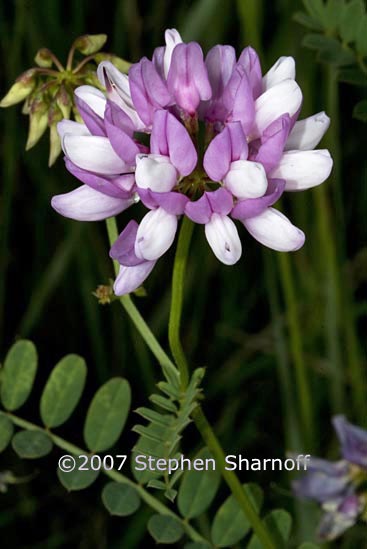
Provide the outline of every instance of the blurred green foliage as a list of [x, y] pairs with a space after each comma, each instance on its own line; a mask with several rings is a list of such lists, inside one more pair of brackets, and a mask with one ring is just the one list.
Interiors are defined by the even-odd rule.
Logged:
[[[200, 228], [196, 228], [187, 277], [182, 336], [192, 367], [207, 366], [204, 406], [225, 448], [231, 454], [242, 453], [252, 457], [283, 457], [287, 449], [336, 457], [330, 421], [331, 413], [344, 412], [350, 420], [367, 427], [366, 368], [363, 334], [367, 309], [362, 299], [366, 284], [366, 196], [365, 125], [352, 117], [355, 106], [365, 98], [365, 78], [355, 79], [360, 70], [359, 54], [366, 55], [348, 35], [353, 26], [338, 11], [340, 2], [284, 0], [151, 0], [112, 0], [105, 5], [85, 0], [6, 0], [0, 4], [1, 59], [0, 96], [4, 95], [17, 76], [33, 63], [33, 57], [42, 46], [64, 59], [72, 41], [81, 34], [108, 34], [107, 50], [134, 62], [162, 43], [164, 28], [177, 27], [186, 40], [198, 39], [206, 50], [216, 43], [231, 43], [239, 50], [250, 43], [258, 49], [265, 72], [280, 55], [293, 55], [297, 62], [297, 78], [305, 95], [302, 117], [324, 109], [333, 121], [323, 145], [330, 148], [335, 161], [332, 177], [320, 188], [285, 199], [281, 208], [308, 236], [303, 250], [286, 256], [262, 248], [243, 231], [244, 256], [234, 268], [219, 264], [207, 248]], [[1, 112], [0, 315], [1, 357], [17, 337], [32, 337], [42, 358], [39, 369], [40, 379], [30, 400], [24, 406], [24, 414], [31, 419], [37, 416], [39, 396], [53, 364], [67, 353], [77, 353], [88, 359], [88, 380], [85, 393], [75, 412], [73, 424], [62, 428], [64, 437], [78, 444], [86, 406], [98, 386], [117, 374], [130, 380], [134, 408], [144, 405], [160, 376], [160, 369], [117, 303], [101, 306], [91, 292], [113, 276], [104, 224], [81, 224], [61, 218], [49, 207], [52, 195], [72, 189], [76, 181], [65, 171], [61, 158], [51, 170], [47, 166], [48, 143], [44, 137], [35, 151], [24, 153], [28, 123], [16, 108]], [[87, 496], [82, 492], [67, 493], [55, 480], [56, 456], [53, 452], [41, 460], [40, 471], [31, 462], [21, 463], [10, 448], [0, 457], [0, 471], [10, 470], [18, 477], [35, 476], [31, 481], [11, 487], [0, 499], [0, 527], [3, 548], [116, 547], [147, 547], [146, 525], [149, 514], [144, 507], [131, 518], [110, 517], [102, 507], [99, 489], [93, 485]], [[314, 507], [304, 504], [298, 506], [290, 495], [290, 474], [263, 472], [242, 479], [259, 483], [265, 488], [267, 509], [281, 506], [297, 516], [292, 539], [313, 540], [315, 525]], [[156, 335], [165, 345], [169, 306], [172, 253], [159, 262], [146, 286], [147, 296], [135, 299]], [[346, 548], [364, 547], [365, 529], [356, 527], [336, 546]], [[329, 45], [336, 40], [349, 60], [350, 48], [354, 54], [353, 63], [330, 63]], [[189, 427], [186, 442], [188, 452], [198, 450], [199, 438]], [[307, 432], [301, 406], [311, 407], [311, 433]], [[309, 10], [327, 6], [325, 25], [320, 22], [320, 11]], [[137, 438], [132, 432], [125, 440], [127, 450], [133, 446]], [[349, 0], [347, 11], [361, 8], [363, 2]], [[325, 32], [338, 13], [341, 18], [334, 24], [335, 34]], [[204, 530], [208, 522], [206, 515], [199, 519]], [[118, 219], [122, 228], [129, 213]], [[365, 118], [363, 104], [356, 113]], [[126, 432], [134, 425], [131, 417]]]

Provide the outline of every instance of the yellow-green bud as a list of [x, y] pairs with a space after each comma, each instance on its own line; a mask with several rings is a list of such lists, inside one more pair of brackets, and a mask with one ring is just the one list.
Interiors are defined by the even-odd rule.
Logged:
[[50, 167], [52, 166], [60, 154], [62, 149], [61, 145], [60, 138], [57, 131], [57, 124], [55, 123], [50, 126], [50, 147], [48, 165]]
[[48, 105], [43, 96], [38, 94], [33, 101], [30, 106], [30, 113], [29, 128], [28, 137], [26, 145], [26, 150], [31, 149], [39, 140], [45, 131], [48, 125]]
[[107, 35], [103, 34], [99, 34], [95, 35], [84, 35], [79, 37], [75, 40], [74, 45], [75, 49], [84, 55], [90, 55], [95, 53], [99, 51], [105, 43], [107, 39]]
[[49, 68], [52, 66], [53, 62], [52, 55], [50, 50], [46, 48], [41, 48], [37, 53], [34, 59], [37, 65], [43, 68]]
[[106, 60], [112, 62], [121, 72], [126, 73], [127, 73], [131, 65], [129, 62], [119, 57], [112, 54], [102, 52], [98, 53], [94, 56], [94, 61], [98, 64], [101, 62]]
[[0, 103], [0, 107], [8, 107], [16, 104], [22, 101], [27, 98], [34, 88], [36, 83], [36, 73], [34, 69], [29, 69], [18, 77], [16, 81], [5, 96]]
[[56, 103], [60, 110], [63, 116], [63, 118], [69, 119], [70, 117], [70, 113], [72, 104], [72, 100], [64, 85], [61, 85], [55, 96]]

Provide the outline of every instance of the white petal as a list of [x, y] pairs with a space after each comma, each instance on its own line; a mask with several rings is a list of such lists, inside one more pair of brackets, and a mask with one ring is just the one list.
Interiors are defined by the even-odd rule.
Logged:
[[303, 120], [297, 121], [291, 131], [285, 146], [285, 150], [292, 150], [296, 149], [301, 150], [311, 150], [315, 148], [321, 140], [330, 125], [330, 119], [324, 112], [320, 112]]
[[242, 245], [234, 222], [227, 216], [223, 216], [217, 213], [213, 213], [210, 222], [205, 225], [205, 235], [210, 246], [216, 257], [223, 263], [227, 265], [233, 265], [240, 259], [242, 252]]
[[165, 38], [166, 44], [163, 62], [164, 64], [164, 74], [166, 78], [168, 74], [171, 62], [172, 53], [176, 45], [183, 42], [181, 37], [179, 33], [176, 29], [167, 29], [165, 32]]
[[264, 91], [283, 81], [287, 79], [295, 79], [296, 74], [295, 65], [295, 61], [293, 57], [281, 56], [276, 62], [269, 70], [264, 76], [262, 82]]
[[144, 124], [137, 113], [132, 101], [128, 77], [127, 75], [122, 73], [109, 61], [103, 61], [98, 66], [97, 75], [101, 83], [107, 90], [107, 96], [121, 108], [130, 118], [134, 124], [137, 130], [141, 130], [145, 128]]
[[127, 294], [132, 292], [142, 285], [142, 284], [149, 275], [155, 265], [156, 261], [146, 261], [139, 265], [127, 267], [125, 266], [120, 266], [119, 273], [115, 281], [114, 286], [114, 290], [115, 294], [119, 296]]
[[51, 201], [51, 205], [59, 214], [72, 219], [80, 221], [98, 221], [115, 215], [121, 212], [134, 203], [133, 199], [122, 199], [111, 197], [93, 189], [87, 185], [83, 185], [70, 192], [54, 196]]
[[285, 191], [297, 191], [302, 190], [316, 186], [324, 182], [330, 174], [333, 163], [332, 159], [328, 150], [324, 149], [317, 150], [311, 151], [289, 151], [284, 153], [278, 166], [271, 172], [270, 177], [284, 179], [286, 182]]
[[176, 168], [171, 163], [169, 157], [157, 154], [145, 155], [144, 154], [136, 156], [136, 167], [135, 176], [138, 187], [146, 189], [149, 188], [154, 191], [159, 192], [170, 192], [177, 183], [178, 175]]
[[168, 213], [160, 207], [145, 215], [140, 224], [137, 233], [135, 245], [135, 252], [137, 257], [149, 260], [155, 260], [162, 256], [169, 248], [173, 242], [177, 228], [177, 216]]
[[231, 163], [230, 170], [227, 174], [224, 179], [225, 186], [231, 191], [233, 195], [239, 198], [255, 198], [263, 196], [266, 191], [268, 183], [264, 167], [260, 163], [244, 160], [239, 160]]
[[116, 154], [107, 137], [93, 136], [80, 136], [65, 134], [63, 141], [63, 146], [65, 153], [71, 161], [79, 167], [96, 173], [110, 175], [119, 174], [127, 171], [127, 167], [123, 160]]
[[287, 113], [292, 117], [299, 109], [302, 102], [302, 93], [297, 83], [291, 79], [287, 79], [270, 88], [261, 95], [255, 102], [255, 127], [251, 137], [255, 138], [260, 136], [265, 128], [272, 122], [280, 116]]
[[272, 249], [279, 251], [293, 251], [297, 250], [303, 246], [305, 240], [305, 236], [303, 232], [291, 223], [289, 219], [276, 209], [272, 208], [267, 208], [263, 213], [255, 217], [246, 220], [242, 223], [253, 237], [262, 244]]
[[[57, 129], [60, 139], [60, 140], [63, 147], [63, 140], [65, 135], [68, 134], [83, 136], [91, 136], [90, 132], [85, 124], [80, 123], [70, 120], [64, 119], [57, 124]], [[67, 151], [63, 148], [65, 155]]]
[[83, 85], [75, 89], [75, 95], [86, 103], [96, 114], [102, 118], [104, 118], [104, 114], [106, 105], [106, 100], [105, 96], [101, 91], [96, 88], [92, 86], [87, 85]]

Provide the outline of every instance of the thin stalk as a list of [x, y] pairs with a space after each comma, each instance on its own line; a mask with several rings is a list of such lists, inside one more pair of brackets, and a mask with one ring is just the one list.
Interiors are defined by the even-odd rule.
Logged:
[[175, 258], [172, 281], [172, 287], [171, 304], [169, 320], [168, 333], [169, 342], [172, 354], [179, 369], [182, 387], [186, 389], [189, 379], [189, 370], [186, 358], [182, 346], [180, 338], [180, 330], [182, 310], [185, 275], [188, 253], [194, 226], [193, 222], [185, 216], [183, 220], [178, 241]]
[[195, 424], [207, 446], [213, 455], [223, 477], [251, 525], [254, 531], [265, 549], [275, 549], [275, 546], [267, 529], [259, 517], [251, 501], [244, 490], [238, 478], [233, 472], [226, 469], [225, 454], [208, 421], [200, 405], [198, 405], [192, 413]]
[[291, 354], [294, 366], [300, 410], [300, 415], [302, 426], [304, 444], [307, 449], [312, 448], [313, 430], [313, 409], [307, 369], [303, 352], [303, 344], [300, 327], [300, 322], [297, 304], [296, 294], [289, 255], [284, 253], [277, 254], [281, 276], [282, 287], [286, 305], [286, 311], [290, 341], [290, 346]]
[[[147, 491], [144, 488], [116, 470], [107, 470], [102, 468], [100, 471], [113, 480], [120, 483], [129, 485], [135, 489], [143, 501], [159, 514], [171, 516], [180, 522], [188, 536], [194, 541], [207, 542], [195, 528], [194, 528], [185, 520], [175, 513]], [[13, 424], [27, 430], [44, 432], [53, 442], [57, 446], [75, 456], [84, 455], [89, 455], [89, 452], [56, 435], [49, 430], [30, 422], [10, 413], [3, 412]]]
[[[250, 523], [254, 531], [263, 545], [264, 549], [275, 549], [275, 547], [265, 525], [261, 522], [251, 501], [243, 489], [240, 482], [234, 473], [226, 470], [225, 454], [222, 448], [200, 406], [197, 406], [192, 414], [196, 426], [204, 441], [212, 453], [218, 464], [220, 472]], [[177, 370], [148, 327], [128, 295], [119, 299], [150, 349], [162, 365], [167, 363], [177, 374]], [[189, 249], [190, 226], [187, 223], [182, 225], [181, 230], [184, 234], [179, 239], [180, 252], [176, 253], [176, 257], [175, 261], [179, 261], [180, 267], [174, 267], [174, 273], [176, 273], [173, 278], [177, 283], [182, 284], [187, 257]], [[111, 245], [117, 238], [118, 234], [116, 221], [114, 217], [106, 220], [108, 236]], [[114, 261], [116, 275], [118, 273], [119, 267], [118, 262]], [[182, 286], [179, 291], [173, 288], [173, 294], [178, 295], [182, 290]], [[177, 307], [177, 311], [182, 312], [182, 301], [181, 305]], [[175, 321], [179, 327], [180, 323], [179, 316]]]
[[[172, 373], [173, 375], [177, 375], [177, 370], [175, 366], [163, 349], [136, 307], [129, 295], [120, 296], [119, 300], [135, 326], [143, 338], [147, 345], [162, 367], [165, 370]], [[110, 245], [111, 245], [116, 241], [118, 234], [116, 219], [112, 217], [106, 220], [107, 229]], [[113, 261], [116, 276], [119, 271], [119, 265], [117, 261]]]

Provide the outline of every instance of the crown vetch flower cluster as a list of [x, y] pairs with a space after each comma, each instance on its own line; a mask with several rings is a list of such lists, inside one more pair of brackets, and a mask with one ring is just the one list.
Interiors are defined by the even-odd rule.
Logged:
[[320, 503], [325, 512], [319, 526], [319, 537], [323, 540], [333, 540], [343, 533], [360, 519], [367, 521], [367, 431], [349, 423], [344, 416], [335, 416], [332, 421], [341, 445], [342, 460], [334, 462], [312, 457], [308, 464], [308, 473], [300, 479], [292, 483], [295, 493], [298, 497], [313, 499]]
[[323, 112], [297, 122], [303, 95], [295, 79], [295, 63], [293, 57], [281, 57], [263, 77], [257, 53], [250, 47], [245, 48], [237, 60], [233, 46], [219, 44], [210, 50], [205, 59], [198, 43], [183, 43], [177, 30], [167, 30], [165, 34], [166, 46], [155, 49], [152, 60], [145, 58], [131, 66], [128, 75], [123, 74], [109, 61], [99, 64], [97, 75], [107, 94], [91, 86], [81, 86], [75, 91], [77, 105], [84, 124], [64, 120], [59, 125], [67, 169], [84, 184], [71, 192], [53, 197], [52, 206], [64, 216], [83, 221], [101, 220], [117, 214], [140, 200], [149, 211], [140, 223], [131, 220], [112, 247], [110, 255], [122, 265], [113, 290], [120, 295], [136, 290], [149, 274], [157, 261], [170, 247], [175, 237], [179, 217], [185, 215], [195, 222], [204, 225], [206, 238], [216, 257], [226, 265], [235, 264], [242, 255], [242, 247], [234, 220], [238, 220], [262, 244], [279, 251], [298, 250], [304, 244], [305, 234], [273, 207], [284, 191], [300, 191], [320, 184], [330, 175], [332, 161], [328, 150], [313, 150], [328, 128], [329, 119]]

